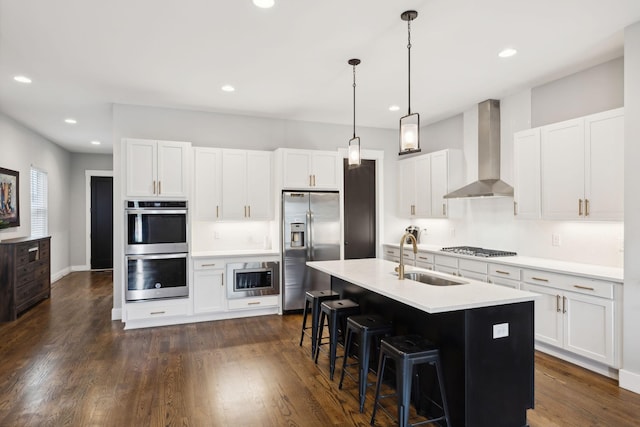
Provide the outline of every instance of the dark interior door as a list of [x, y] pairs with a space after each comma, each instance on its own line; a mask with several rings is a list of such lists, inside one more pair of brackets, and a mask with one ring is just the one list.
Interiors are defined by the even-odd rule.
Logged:
[[375, 160], [362, 160], [360, 167], [349, 168], [346, 158], [344, 161], [344, 207], [345, 229], [345, 259], [376, 258], [376, 215]]
[[91, 269], [108, 269], [113, 268], [113, 177], [91, 176]]

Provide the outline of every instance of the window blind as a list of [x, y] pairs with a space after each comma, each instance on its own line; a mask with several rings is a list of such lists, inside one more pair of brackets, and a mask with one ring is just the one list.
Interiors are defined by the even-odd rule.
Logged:
[[47, 173], [41, 170], [32, 167], [30, 171], [30, 183], [31, 205], [31, 235], [36, 237], [48, 235], [48, 182]]

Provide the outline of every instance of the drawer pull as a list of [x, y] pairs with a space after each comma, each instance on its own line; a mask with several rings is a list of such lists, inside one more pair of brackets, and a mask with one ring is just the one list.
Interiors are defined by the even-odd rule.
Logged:
[[420, 256], [417, 258], [424, 260], [429, 260], [427, 259], [429, 258]]
[[389, 254], [393, 255], [395, 253], [392, 251], [387, 251], [387, 254]]
[[532, 281], [533, 280], [545, 282], [549, 282], [549, 280], [547, 279], [535, 277], [532, 277]]
[[217, 264], [213, 263], [208, 263], [210, 264], [204, 264], [200, 265], [203, 267], [207, 267], [214, 266]]
[[557, 312], [561, 312], [560, 305], [560, 301], [561, 297], [560, 295], [556, 295], [556, 306]]
[[574, 285], [575, 288], [580, 289], [594, 291], [596, 290], [592, 287], [583, 286], [579, 285]]
[[150, 315], [159, 315], [167, 313], [164, 311], [157, 311], [155, 312], [150, 312]]
[[563, 298], [562, 308], [562, 312], [565, 313], [567, 312], [566, 307], [566, 302], [567, 298], [565, 296], [561, 297]]
[[255, 301], [257, 302], [249, 302], [248, 305], [258, 305], [262, 303], [259, 301]]
[[510, 275], [510, 273], [505, 271], [497, 270], [495, 270], [496, 273], [506, 275]]

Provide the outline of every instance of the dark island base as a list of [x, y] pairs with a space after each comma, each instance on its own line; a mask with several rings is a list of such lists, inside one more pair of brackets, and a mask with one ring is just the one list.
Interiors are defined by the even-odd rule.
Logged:
[[[340, 293], [342, 298], [349, 298], [359, 303], [363, 313], [376, 313], [394, 322], [394, 334], [401, 335], [412, 333], [420, 334], [439, 345], [444, 371], [446, 392], [453, 426], [521, 427], [527, 425], [526, 410], [534, 407], [534, 301], [434, 314], [430, 314], [332, 276], [332, 289]], [[508, 336], [494, 339], [493, 334], [494, 325], [508, 323]], [[421, 381], [421, 388], [427, 393], [432, 381]]]

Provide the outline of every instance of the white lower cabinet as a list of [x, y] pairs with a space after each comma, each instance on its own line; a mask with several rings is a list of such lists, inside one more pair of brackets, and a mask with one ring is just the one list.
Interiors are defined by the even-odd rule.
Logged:
[[533, 270], [523, 270], [523, 280], [522, 289], [540, 294], [535, 303], [535, 339], [543, 343], [549, 344], [613, 367], [619, 367], [619, 341], [616, 337], [616, 317], [615, 308], [616, 285], [612, 283], [572, 276]]
[[436, 271], [454, 275], [458, 276], [458, 258], [453, 256], [441, 255], [435, 255], [434, 264], [434, 270]]
[[188, 313], [188, 299], [174, 299], [172, 300], [146, 301], [126, 304], [127, 321], [135, 321], [139, 320], [148, 321], [153, 321], [153, 319], [159, 319], [178, 316], [186, 316]]
[[489, 273], [488, 282], [490, 283], [515, 289], [520, 289], [520, 284], [521, 272], [520, 268], [516, 267], [490, 263], [488, 267]]
[[[400, 248], [392, 247], [394, 246], [384, 245], [383, 250], [383, 259], [397, 263], [401, 262], [400, 261]], [[404, 265], [413, 266], [415, 265], [415, 255], [412, 250], [405, 247], [403, 250]]]
[[218, 259], [199, 259], [194, 262], [193, 300], [194, 304], [194, 314], [212, 313], [221, 312], [226, 310], [226, 292], [224, 280], [224, 274], [225, 262]]
[[458, 263], [458, 272], [459, 276], [467, 278], [484, 282], [487, 282], [488, 276], [488, 263], [480, 261], [471, 260], [465, 259], [460, 259]]
[[433, 270], [434, 266], [435, 256], [430, 253], [422, 251], [418, 251], [415, 257], [415, 266], [429, 270]]

